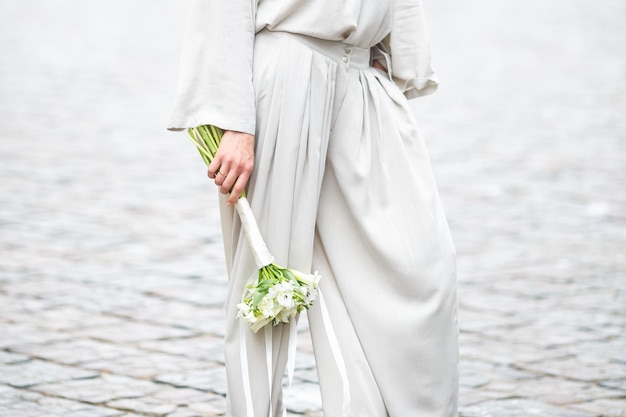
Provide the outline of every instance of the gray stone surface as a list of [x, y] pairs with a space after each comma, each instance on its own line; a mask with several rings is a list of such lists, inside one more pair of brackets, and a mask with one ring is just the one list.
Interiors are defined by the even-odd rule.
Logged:
[[64, 366], [37, 360], [14, 363], [0, 366], [0, 382], [18, 388], [27, 388], [44, 383], [57, 382], [78, 379], [92, 378], [98, 376], [95, 372], [83, 369]]
[[219, 394], [226, 394], [226, 374], [223, 367], [215, 367], [211, 368], [172, 373], [168, 373], [157, 376], [155, 381], [183, 388], [191, 388], [206, 391], [210, 391]]
[[114, 375], [104, 374], [97, 378], [68, 381], [52, 384], [43, 384], [32, 388], [34, 390], [47, 395], [56, 396], [88, 403], [97, 404], [120, 399], [139, 397], [157, 392], [166, 388], [161, 385], [151, 382]]
[[504, 399], [506, 400], [484, 402], [478, 405], [468, 407], [460, 413], [460, 417], [494, 417], [498, 416], [519, 417], [543, 417], [547, 416], [556, 417], [595, 417], [598, 415], [570, 410], [564, 410], [547, 404], [543, 402], [539, 402], [527, 400], [511, 399]]
[[[222, 343], [226, 278], [215, 191], [206, 179], [204, 165], [185, 136], [164, 131], [174, 95], [179, 54], [188, 1], [3, 0], [0, 4], [0, 112], [3, 116], [0, 139], [0, 417], [212, 417], [226, 414]], [[626, 4], [621, 0], [605, 0], [594, 5], [580, 0], [426, 1], [435, 67], [443, 83], [437, 95], [411, 102], [427, 142], [458, 252], [461, 341], [460, 412], [464, 417], [626, 417], [626, 192], [626, 54]], [[318, 382], [306, 320], [301, 320], [295, 383], [287, 401], [291, 416], [321, 417]]]

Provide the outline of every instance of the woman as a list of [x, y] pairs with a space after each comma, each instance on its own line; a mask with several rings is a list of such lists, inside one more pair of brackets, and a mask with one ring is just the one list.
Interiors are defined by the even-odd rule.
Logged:
[[[229, 407], [232, 417], [282, 415], [281, 381], [286, 364], [290, 325], [273, 326], [269, 351], [262, 334], [253, 333], [235, 317], [247, 281], [257, 270], [232, 207], [244, 186], [267, 245], [279, 264], [306, 272], [319, 270], [328, 317], [317, 302], [308, 315], [326, 417], [344, 416], [347, 397], [341, 387], [349, 385], [350, 417], [448, 417], [457, 415], [457, 325], [455, 252], [436, 189], [428, 156], [406, 99], [432, 93], [438, 84], [430, 67], [427, 37], [420, 0], [192, 0], [191, 16], [184, 43], [178, 95], [169, 126], [172, 131], [207, 124], [226, 130], [220, 148], [207, 173], [221, 190], [221, 212], [229, 279], [225, 344]], [[336, 334], [345, 374], [337, 363], [332, 334]], [[271, 373], [266, 366], [266, 351], [271, 352]]]

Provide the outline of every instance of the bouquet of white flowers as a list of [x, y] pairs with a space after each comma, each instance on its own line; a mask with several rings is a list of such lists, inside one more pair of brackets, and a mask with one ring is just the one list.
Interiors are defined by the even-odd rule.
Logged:
[[[269, 323], [276, 325], [280, 323], [287, 323], [301, 311], [310, 307], [317, 296], [317, 288], [320, 278], [319, 273], [308, 274], [282, 267], [276, 264], [262, 237], [246, 196], [243, 192], [235, 205], [240, 216], [245, 235], [259, 268], [258, 280], [248, 284], [242, 301], [238, 306], [239, 311], [237, 317], [247, 321], [255, 333]], [[195, 144], [207, 166], [211, 163], [216, 153], [223, 134], [222, 130], [216, 127], [203, 125], [199, 127], [188, 129], [189, 137]]]
[[321, 276], [316, 273], [311, 275], [288, 269], [278, 267], [273, 263], [264, 268], [260, 269], [258, 281], [247, 286], [245, 295], [242, 303], [238, 304], [239, 311], [238, 316], [248, 321], [253, 331], [256, 332], [270, 322], [275, 325], [281, 322], [286, 323], [293, 317], [304, 309], [308, 309], [317, 295], [317, 285]]

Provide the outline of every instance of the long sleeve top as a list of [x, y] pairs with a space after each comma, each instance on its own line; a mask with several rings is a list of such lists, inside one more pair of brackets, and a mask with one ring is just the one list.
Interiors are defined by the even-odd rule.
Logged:
[[327, 40], [332, 40], [364, 48], [371, 48], [376, 58], [384, 60], [390, 77], [409, 99], [435, 92], [438, 82], [431, 67], [427, 33], [421, 0], [192, 0], [188, 24], [183, 43], [177, 96], [168, 126], [171, 131], [208, 124], [227, 130], [233, 130], [254, 134], [256, 117], [255, 110], [254, 82], [252, 74], [254, 39], [257, 32], [266, 30], [296, 33]]

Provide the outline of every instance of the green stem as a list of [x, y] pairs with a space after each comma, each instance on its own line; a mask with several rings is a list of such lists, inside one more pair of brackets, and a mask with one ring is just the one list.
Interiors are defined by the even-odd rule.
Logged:
[[[203, 125], [188, 129], [188, 135], [195, 145], [200, 153], [203, 160], [207, 166], [212, 162], [218, 150], [223, 134], [223, 130], [213, 125]], [[245, 197], [246, 195], [245, 190], [243, 190], [239, 197]]]

